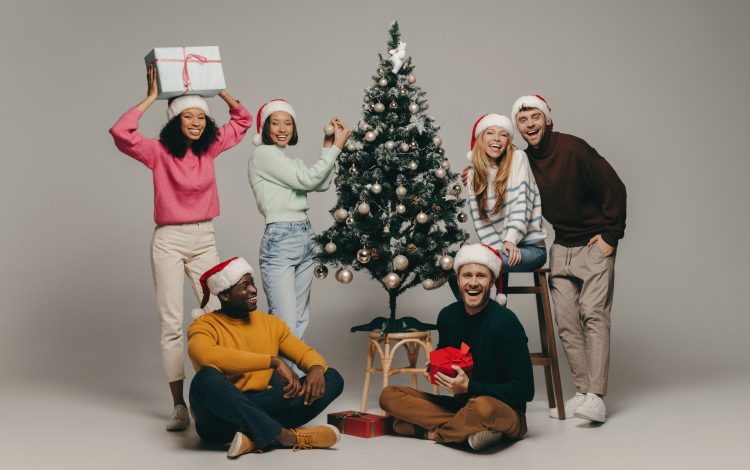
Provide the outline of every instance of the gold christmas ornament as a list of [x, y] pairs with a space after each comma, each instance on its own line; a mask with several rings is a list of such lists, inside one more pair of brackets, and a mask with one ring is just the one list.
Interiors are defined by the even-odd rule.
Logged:
[[352, 281], [353, 277], [353, 275], [352, 271], [347, 268], [340, 268], [336, 273], [336, 279], [343, 284], [348, 284]]
[[450, 170], [450, 162], [446, 159], [445, 159], [441, 162], [440, 167], [447, 171]]
[[447, 174], [446, 170], [442, 168], [437, 168], [434, 173], [436, 178], [440, 179], [444, 179], [447, 175]]
[[385, 106], [381, 103], [377, 103], [373, 106], [373, 110], [377, 113], [381, 113], [385, 110]]
[[397, 288], [400, 284], [401, 280], [398, 274], [391, 272], [386, 275], [383, 279], [383, 283], [387, 288], [392, 289]]
[[389, 140], [384, 145], [384, 146], [386, 150], [390, 151], [394, 150], [395, 146], [395, 144], [394, 142]]
[[382, 186], [378, 183], [373, 183], [370, 188], [370, 191], [374, 194], [376, 195], [381, 193], [382, 191]]
[[365, 248], [361, 248], [357, 253], [356, 257], [358, 262], [362, 264], [367, 264], [371, 259], [371, 255], [369, 250]]
[[412, 73], [410, 73], [407, 77], [407, 81], [409, 84], [413, 84], [416, 83], [416, 76]]
[[348, 211], [347, 210], [343, 208], [338, 208], [334, 213], [334, 218], [339, 222], [344, 222], [349, 215]]
[[398, 255], [394, 258], [393, 262], [393, 266], [396, 271], [402, 271], [406, 270], [409, 264], [409, 261], [407, 257], [403, 255]]
[[412, 171], [416, 171], [418, 167], [418, 166], [417, 162], [413, 161], [411, 161], [408, 166], [408, 169]]
[[403, 186], [398, 186], [395, 191], [395, 193], [398, 197], [402, 197], [406, 196], [407, 192], [407, 189]]
[[413, 102], [411, 102], [408, 108], [411, 113], [414, 114], [418, 113], [420, 110], [420, 109], [419, 105]]
[[373, 142], [376, 138], [377, 137], [376, 133], [372, 131], [368, 131], [365, 135], [365, 140], [368, 142]]
[[381, 87], [385, 87], [388, 86], [388, 81], [386, 78], [382, 78], [378, 81], [378, 85]]
[[439, 258], [438, 263], [442, 270], [448, 271], [453, 268], [454, 258], [449, 255], [441, 255]]
[[409, 151], [410, 150], [410, 146], [408, 143], [404, 142], [403, 141], [400, 145], [400, 151], [404, 153]]
[[405, 205], [403, 204], [397, 204], [395, 208], [397, 214], [402, 215], [406, 212], [407, 209]]
[[427, 223], [429, 219], [426, 213], [421, 212], [416, 215], [416, 219], [417, 223], [422, 224], [423, 224]]
[[370, 207], [368, 203], [364, 202], [363, 202], [359, 204], [357, 209], [359, 214], [364, 216], [369, 214], [370, 212]]
[[325, 246], [325, 252], [330, 255], [332, 255], [337, 251], [337, 247], [335, 243], [331, 242], [328, 242]]
[[335, 130], [333, 126], [329, 124], [324, 127], [324, 135], [327, 136], [331, 136], [333, 135]]
[[327, 277], [328, 273], [328, 268], [324, 265], [318, 265], [314, 270], [314, 274], [317, 279], [324, 279]]
[[432, 141], [435, 146], [439, 146], [442, 145], [442, 139], [440, 136], [437, 136], [433, 137]]

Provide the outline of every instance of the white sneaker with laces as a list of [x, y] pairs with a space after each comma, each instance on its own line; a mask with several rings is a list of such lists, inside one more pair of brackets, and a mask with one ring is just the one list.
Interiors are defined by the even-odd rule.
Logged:
[[485, 430], [476, 433], [470, 434], [467, 440], [470, 447], [476, 451], [482, 450], [490, 446], [499, 442], [502, 438], [502, 433], [497, 431]]
[[577, 417], [591, 421], [604, 423], [606, 420], [606, 408], [604, 402], [598, 395], [591, 393], [587, 393], [585, 401], [577, 408], [574, 414]]
[[[564, 407], [566, 419], [573, 418], [575, 410], [584, 402], [586, 398], [586, 394], [578, 392], [572, 397], [565, 402]], [[549, 418], [559, 419], [559, 413], [557, 407], [549, 409]]]
[[190, 418], [188, 409], [185, 405], [179, 404], [181, 405], [175, 405], [167, 423], [166, 428], [167, 431], [181, 431], [186, 430], [190, 423]]

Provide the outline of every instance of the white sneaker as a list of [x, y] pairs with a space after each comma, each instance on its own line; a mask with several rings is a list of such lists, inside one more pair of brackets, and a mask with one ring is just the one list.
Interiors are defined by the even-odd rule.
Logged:
[[502, 438], [502, 433], [497, 431], [485, 430], [476, 433], [470, 434], [467, 440], [470, 447], [476, 451], [482, 450], [490, 446], [499, 442]]
[[[572, 418], [576, 409], [584, 402], [586, 398], [586, 394], [581, 393], [577, 392], [574, 396], [566, 401], [564, 405], [565, 416], [567, 420], [568, 419]], [[557, 407], [549, 409], [549, 418], [559, 419], [559, 413]]]
[[166, 428], [167, 431], [181, 431], [186, 430], [190, 423], [190, 419], [189, 412], [186, 406], [181, 404], [179, 405], [175, 405], [167, 423]]
[[585, 401], [576, 409], [574, 415], [579, 418], [602, 423], [606, 421], [606, 408], [604, 402], [598, 395], [591, 393], [587, 393]]

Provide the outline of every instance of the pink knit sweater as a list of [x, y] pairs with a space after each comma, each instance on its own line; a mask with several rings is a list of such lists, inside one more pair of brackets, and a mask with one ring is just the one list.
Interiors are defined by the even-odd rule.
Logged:
[[152, 170], [154, 190], [154, 218], [157, 226], [190, 223], [209, 220], [219, 216], [220, 208], [214, 170], [214, 159], [222, 152], [238, 144], [252, 124], [252, 115], [241, 105], [230, 110], [231, 120], [220, 128], [218, 140], [199, 158], [189, 148], [183, 158], [175, 158], [157, 139], [145, 138], [138, 130], [138, 124], [142, 113], [136, 108], [132, 108], [125, 112], [110, 130], [117, 148], [127, 155], [141, 162]]

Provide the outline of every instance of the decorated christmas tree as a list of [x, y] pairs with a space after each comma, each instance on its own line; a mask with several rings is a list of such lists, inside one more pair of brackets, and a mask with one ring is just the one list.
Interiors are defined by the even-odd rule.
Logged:
[[434, 120], [427, 114], [428, 104], [425, 94], [418, 86], [411, 58], [406, 56], [406, 44], [401, 42], [398, 23], [394, 22], [389, 29], [388, 58], [378, 53], [378, 67], [371, 86], [365, 89], [361, 120], [353, 130], [351, 139], [339, 157], [335, 181], [338, 202], [330, 212], [335, 220], [333, 225], [315, 238], [320, 248], [317, 258], [320, 263], [315, 272], [318, 278], [324, 278], [328, 271], [326, 264], [337, 268], [335, 278], [344, 285], [352, 281], [354, 271], [365, 270], [387, 290], [389, 297], [390, 317], [379, 317], [367, 324], [353, 327], [352, 331], [380, 330], [385, 333], [436, 328], [410, 317], [396, 318], [396, 298], [404, 291], [419, 284], [429, 291], [444, 284], [453, 265], [453, 257], [459, 246], [469, 236], [458, 226], [467, 220], [467, 215], [460, 211], [466, 202], [461, 197], [462, 189], [455, 173], [451, 172]]

